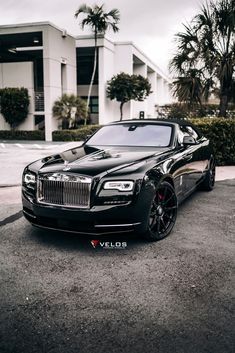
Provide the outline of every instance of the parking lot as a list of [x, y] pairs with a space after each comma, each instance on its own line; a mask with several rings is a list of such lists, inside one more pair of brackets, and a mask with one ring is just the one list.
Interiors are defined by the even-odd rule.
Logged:
[[72, 353], [85, 352], [92, 353], [123, 352], [128, 353], [159, 352], [225, 353], [234, 352], [234, 333], [233, 316], [234, 290], [232, 280], [232, 270], [234, 266], [234, 200], [235, 180], [217, 182], [213, 193], [197, 192], [180, 207], [176, 225], [171, 235], [164, 240], [156, 243], [146, 243], [133, 234], [101, 237], [94, 239], [116, 242], [127, 242], [126, 249], [106, 250], [99, 247], [93, 248], [91, 242], [92, 238], [87, 236], [74, 236], [57, 232], [48, 232], [34, 228], [22, 217], [19, 192], [19, 187], [4, 189], [13, 191], [6, 198], [7, 202], [1, 204], [0, 217], [0, 259], [1, 263], [0, 308], [1, 317], [0, 332], [0, 353], [64, 352]]

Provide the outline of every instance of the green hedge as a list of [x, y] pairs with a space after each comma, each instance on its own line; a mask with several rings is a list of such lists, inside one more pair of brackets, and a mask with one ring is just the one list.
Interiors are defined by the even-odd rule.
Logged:
[[[190, 121], [201, 130], [204, 135], [209, 138], [215, 155], [217, 165], [235, 165], [235, 119], [213, 118], [191, 118]], [[101, 127], [98, 125], [89, 126], [83, 127], [77, 130], [62, 130], [53, 132], [53, 141], [81, 141], [85, 139], [87, 135], [92, 134]]]
[[202, 131], [202, 133], [210, 140], [216, 159], [217, 165], [235, 165], [235, 119], [215, 118], [193, 118], [189, 120]]
[[38, 130], [31, 131], [19, 130], [0, 130], [0, 140], [45, 140], [45, 135], [44, 131]]
[[82, 127], [78, 129], [74, 130], [61, 130], [53, 131], [52, 135], [53, 137], [53, 141], [82, 141], [86, 139], [87, 135], [91, 135], [92, 134], [100, 128], [102, 126], [96, 125], [87, 125], [89, 126]]
[[[235, 119], [213, 118], [191, 118], [190, 121], [201, 130], [206, 137], [210, 139], [216, 158], [217, 165], [235, 165]], [[53, 141], [82, 141], [89, 135], [93, 133], [101, 127], [98, 125], [88, 125], [90, 126], [82, 127], [76, 130], [59, 130], [53, 132]], [[0, 139], [29, 140], [44, 140], [44, 131], [34, 130], [36, 131], [0, 131]]]
[[[102, 126], [96, 125], [89, 125], [89, 126], [78, 128], [80, 129], [72, 130], [61, 130], [53, 131], [52, 135], [53, 137], [53, 141], [84, 141], [88, 134], [89, 135], [93, 134], [96, 130], [100, 128]], [[0, 130], [0, 140], [45, 140], [45, 135], [44, 131], [36, 130], [32, 131], [18, 130]]]

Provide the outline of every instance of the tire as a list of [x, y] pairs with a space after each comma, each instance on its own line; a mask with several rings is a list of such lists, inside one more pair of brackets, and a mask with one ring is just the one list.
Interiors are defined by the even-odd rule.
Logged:
[[214, 187], [215, 181], [215, 163], [213, 158], [210, 163], [210, 166], [207, 172], [206, 173], [205, 177], [203, 181], [200, 186], [201, 190], [208, 191], [212, 191]]
[[148, 218], [148, 228], [143, 237], [149, 241], [157, 241], [162, 239], [169, 235], [169, 234], [173, 228], [176, 221], [177, 215], [177, 210], [178, 206], [177, 199], [173, 186], [170, 183], [162, 181], [157, 188], [151, 204], [149, 213]]

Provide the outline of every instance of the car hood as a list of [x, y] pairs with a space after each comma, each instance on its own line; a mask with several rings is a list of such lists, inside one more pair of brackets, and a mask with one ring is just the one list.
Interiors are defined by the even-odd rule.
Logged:
[[138, 148], [134, 147], [130, 148], [120, 147], [94, 147], [83, 145], [82, 146], [68, 150], [62, 153], [44, 158], [30, 165], [30, 169], [40, 173], [50, 173], [61, 172], [76, 173], [89, 176], [97, 176], [104, 173], [108, 174], [118, 170], [140, 162], [152, 157], [159, 157], [166, 152], [169, 151], [169, 148]]

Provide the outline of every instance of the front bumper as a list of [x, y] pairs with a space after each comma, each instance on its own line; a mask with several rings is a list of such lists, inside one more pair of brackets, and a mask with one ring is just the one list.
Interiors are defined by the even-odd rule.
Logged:
[[98, 235], [115, 233], [130, 232], [136, 231], [136, 232], [141, 233], [145, 232], [147, 228], [147, 222], [150, 204], [150, 199], [143, 194], [140, 194], [135, 202], [123, 205], [102, 205], [94, 206], [90, 209], [69, 208], [60, 206], [44, 205], [38, 203], [28, 198], [22, 192], [23, 213], [26, 219], [32, 224], [39, 227], [61, 231], [74, 233]]

